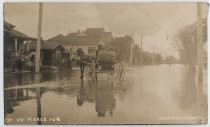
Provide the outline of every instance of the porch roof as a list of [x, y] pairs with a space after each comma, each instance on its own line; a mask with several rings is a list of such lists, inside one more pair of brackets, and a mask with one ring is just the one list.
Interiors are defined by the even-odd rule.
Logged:
[[16, 26], [6, 21], [4, 21], [4, 30], [5, 30], [7, 31], [12, 29]]
[[12, 29], [8, 31], [4, 31], [9, 35], [7, 36], [17, 37], [21, 38], [30, 39], [34, 40], [35, 38], [29, 36], [23, 33], [13, 29]]
[[14, 29], [15, 25], [12, 24], [7, 22], [8, 21], [4, 21], [4, 31], [7, 36], [16, 37], [27, 39], [35, 40], [35, 38], [29, 36], [21, 32]]

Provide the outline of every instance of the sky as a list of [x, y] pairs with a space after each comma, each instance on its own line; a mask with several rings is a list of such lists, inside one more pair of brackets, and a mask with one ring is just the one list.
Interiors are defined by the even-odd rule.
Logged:
[[[107, 31], [112, 32], [114, 36], [132, 35], [132, 32], [136, 44], [140, 44], [140, 38], [142, 34], [143, 50], [150, 51], [160, 52], [163, 56], [172, 55], [179, 58], [178, 52], [172, 47], [173, 39], [178, 30], [188, 25], [195, 23], [197, 18], [197, 7], [196, 3], [43, 3], [42, 35], [43, 39], [48, 39], [52, 37], [61, 33], [65, 35], [71, 32], [81, 31], [87, 28], [94, 28], [103, 27]], [[30, 36], [35, 37], [37, 36], [38, 12], [38, 3], [5, 3], [4, 6], [4, 20], [5, 20], [17, 26], [14, 28]], [[206, 18], [208, 11], [207, 6], [205, 3], [203, 6], [203, 17]]]

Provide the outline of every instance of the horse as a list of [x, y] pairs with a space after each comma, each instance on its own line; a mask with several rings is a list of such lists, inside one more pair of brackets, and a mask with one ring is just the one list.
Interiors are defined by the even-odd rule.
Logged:
[[81, 48], [77, 50], [77, 55], [79, 58], [79, 62], [81, 74], [80, 78], [82, 79], [84, 75], [85, 66], [88, 65], [90, 65], [94, 60], [94, 63], [96, 58], [93, 56], [85, 55], [85, 54], [82, 50]]

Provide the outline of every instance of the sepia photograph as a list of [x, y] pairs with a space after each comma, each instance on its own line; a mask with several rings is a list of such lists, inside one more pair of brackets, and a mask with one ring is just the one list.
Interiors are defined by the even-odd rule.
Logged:
[[209, 4], [205, 2], [120, 2], [101, 3], [93, 2], [4, 2], [3, 5], [3, 69], [4, 125], [11, 125], [109, 125], [162, 124], [188, 124], [203, 125], [208, 124], [208, 89], [207, 85], [208, 75], [208, 18]]

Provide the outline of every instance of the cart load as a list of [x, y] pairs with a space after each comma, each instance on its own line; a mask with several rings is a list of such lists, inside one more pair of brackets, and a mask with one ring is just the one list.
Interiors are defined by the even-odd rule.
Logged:
[[97, 58], [98, 62], [101, 67], [102, 70], [108, 70], [113, 69], [113, 66], [116, 62], [116, 54], [113, 50], [109, 49], [105, 48], [107, 49], [103, 48], [105, 49], [101, 49], [98, 51]]

